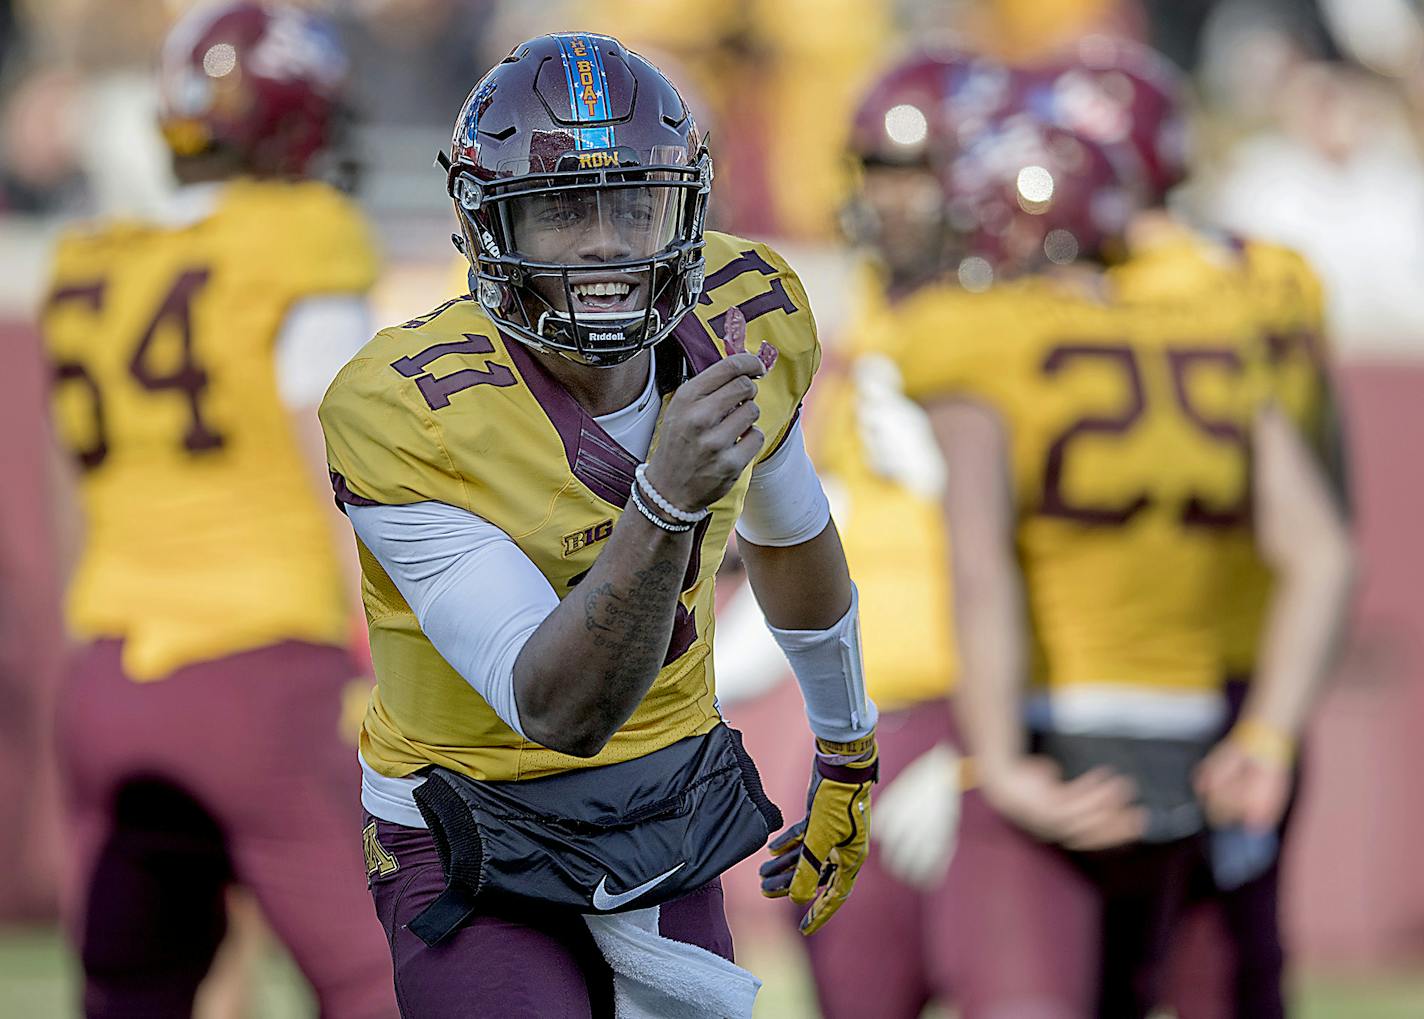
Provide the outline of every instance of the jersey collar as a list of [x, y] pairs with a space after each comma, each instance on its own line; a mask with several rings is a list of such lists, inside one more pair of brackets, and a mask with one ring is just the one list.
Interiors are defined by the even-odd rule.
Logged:
[[[634, 472], [640, 460], [619, 444], [517, 340], [502, 337], [514, 366], [560, 437], [571, 473], [598, 497], [618, 508], [626, 507], [634, 482]], [[670, 339], [676, 339], [677, 348], [665, 341], [660, 346], [664, 355], [656, 358], [656, 384], [661, 391], [668, 392], [684, 379], [703, 370], [722, 357], [711, 336], [694, 313], [688, 313], [674, 330]], [[670, 356], [674, 349], [680, 350], [683, 357]]]

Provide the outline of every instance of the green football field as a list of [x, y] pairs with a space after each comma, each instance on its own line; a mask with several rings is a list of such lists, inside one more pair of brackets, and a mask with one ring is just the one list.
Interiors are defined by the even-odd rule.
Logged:
[[[0, 930], [0, 1016], [17, 1019], [66, 1019], [79, 1015], [74, 1003], [73, 968], [64, 946], [52, 931]], [[1424, 1016], [1424, 970], [1405, 976], [1350, 977], [1313, 975], [1297, 981], [1294, 1016], [1298, 1019], [1419, 1019]], [[800, 958], [782, 946], [743, 945], [742, 961], [767, 981], [758, 1001], [758, 1019], [816, 1019], [817, 1014]], [[251, 1019], [308, 1019], [316, 1013], [299, 975], [279, 952], [273, 949], [264, 960], [249, 1012]]]

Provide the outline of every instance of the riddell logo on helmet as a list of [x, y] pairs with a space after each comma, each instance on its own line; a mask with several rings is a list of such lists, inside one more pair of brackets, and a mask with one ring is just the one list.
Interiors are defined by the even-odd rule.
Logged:
[[626, 338], [623, 331], [614, 331], [610, 332], [594, 332], [590, 333], [590, 340], [595, 341], [624, 341]]
[[579, 169], [600, 169], [620, 166], [619, 154], [614, 150], [604, 150], [602, 151], [580, 152], [577, 156]]

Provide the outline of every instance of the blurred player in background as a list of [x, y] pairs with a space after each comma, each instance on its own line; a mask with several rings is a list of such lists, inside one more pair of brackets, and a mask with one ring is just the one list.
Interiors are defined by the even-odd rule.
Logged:
[[362, 862], [355, 844], [354, 762], [339, 730], [342, 690], [358, 671], [345, 649], [353, 594], [340, 566], [314, 409], [332, 375], [369, 332], [365, 298], [378, 262], [364, 220], [344, 195], [310, 177], [333, 149], [346, 60], [326, 25], [301, 12], [234, 2], [204, 8], [174, 26], [161, 59], [161, 124], [180, 186], [160, 220], [112, 222], [73, 232], [59, 244], [41, 324], [53, 369], [57, 432], [78, 465], [84, 545], [67, 594], [70, 627], [84, 641], [61, 699], [58, 738], [75, 841], [68, 917], [85, 975], [84, 1007], [88, 1016], [187, 1016], [224, 933], [224, 890], [235, 881], [248, 887], [314, 989], [323, 1016], [358, 1018], [395, 1015], [389, 956], [362, 887]]
[[[1187, 174], [1185, 83], [1165, 59], [1145, 47], [1125, 41], [1094, 38], [1080, 42], [1073, 62], [1045, 72], [1048, 115], [1101, 128], [1105, 144], [1117, 144], [1144, 169], [1141, 206], [1128, 233], [1127, 263], [1116, 273], [1119, 289], [1149, 300], [1242, 290], [1257, 327], [1254, 356], [1264, 370], [1277, 410], [1293, 425], [1316, 456], [1343, 510], [1348, 509], [1339, 415], [1327, 371], [1320, 282], [1303, 259], [1290, 249], [1245, 238], [1221, 237], [1194, 230], [1166, 211], [1166, 195]], [[1196, 890], [1215, 894], [1221, 929], [1193, 940], [1196, 951], [1221, 955], [1213, 967], [1187, 954], [1178, 958], [1171, 999], [1183, 1017], [1232, 1015], [1269, 1018], [1283, 1015], [1283, 958], [1278, 919], [1279, 833], [1226, 830], [1214, 835]], [[1271, 575], [1250, 532], [1238, 530], [1232, 536], [1230, 583], [1220, 606], [1229, 728], [1245, 706], [1267, 617]], [[1278, 748], [1289, 761], [1296, 754], [1293, 739]], [[1107, 115], [1090, 111], [1095, 98]]]
[[[1046, 61], [1022, 75], [1023, 104], [1043, 118], [1086, 132], [1138, 169], [1137, 211], [1128, 229], [1125, 262], [1113, 273], [1118, 295], [1144, 300], [1185, 300], [1242, 291], [1256, 325], [1251, 356], [1263, 367], [1278, 410], [1292, 423], [1318, 458], [1342, 508], [1348, 509], [1340, 420], [1327, 369], [1320, 282], [1298, 253], [1248, 238], [1222, 237], [1191, 228], [1166, 210], [1167, 195], [1188, 173], [1186, 82], [1164, 57], [1130, 40], [1093, 36], [1080, 41], [1068, 56]], [[1189, 916], [1185, 950], [1176, 954], [1171, 999], [1183, 1018], [1218, 1015], [1283, 1016], [1283, 956], [1278, 923], [1279, 833], [1229, 829], [1214, 835], [1194, 893], [1217, 898], [1217, 905]], [[1248, 529], [1232, 531], [1230, 583], [1220, 605], [1228, 711], [1225, 728], [1234, 724], [1246, 701], [1266, 617], [1271, 576]], [[1284, 744], [1281, 751], [1293, 759], [1296, 747]]]
[[954, 279], [942, 173], [954, 141], [944, 112], [951, 78], [962, 82], [988, 68], [954, 52], [912, 52], [874, 80], [854, 114], [849, 150], [858, 187], [845, 213], [847, 231], [866, 256], [855, 314], [847, 326], [850, 348], [813, 409], [812, 452], [824, 476], [862, 598], [862, 642], [870, 687], [881, 710], [881, 731], [893, 734], [882, 751], [882, 785], [874, 799], [876, 818], [872, 849], [840, 921], [806, 943], [822, 1013], [828, 1018], [872, 1016], [917, 1018], [929, 1001], [950, 1001], [958, 942], [966, 933], [956, 905], [956, 872], [950, 868], [959, 811], [960, 751], [948, 704], [955, 672], [945, 526], [940, 509], [944, 478], [943, 464], [925, 411], [904, 396], [895, 357], [900, 346], [937, 343], [963, 293]]
[[[1032, 1007], [1035, 1015], [1143, 1016], [1156, 999], [1168, 934], [1183, 906], [1206, 822], [1273, 827], [1285, 807], [1290, 770], [1270, 752], [1298, 732], [1339, 623], [1349, 571], [1348, 542], [1324, 481], [1298, 437], [1260, 389], [1256, 322], [1242, 287], [1188, 296], [1140, 297], [1101, 268], [1108, 255], [1118, 257], [1143, 170], [1083, 133], [1011, 109], [961, 145], [950, 172], [951, 204], [966, 225], [958, 276], [983, 299], [966, 302], [939, 344], [906, 347], [900, 360], [908, 392], [928, 405], [948, 467], [947, 495], [963, 673], [955, 700], [985, 797], [998, 815], [965, 815], [956, 864], [978, 874], [966, 887], [994, 891], [962, 902], [961, 919], [976, 931], [963, 964], [961, 1004], [968, 1016]], [[1213, 746], [1225, 718], [1219, 606], [1232, 581], [1228, 548], [1249, 525], [1253, 491], [1257, 540], [1281, 579], [1266, 661], [1252, 702], [1228, 738]]]
[[[1350, 511], [1340, 418], [1329, 377], [1320, 284], [1311, 269], [1295, 251], [1262, 242], [1197, 236], [1139, 251], [1136, 270], [1152, 277], [1145, 285], [1177, 287], [1190, 280], [1210, 288], [1221, 284], [1222, 269], [1236, 274], [1257, 314], [1259, 353], [1278, 412], [1289, 421], [1316, 456], [1343, 517]], [[1170, 998], [1181, 1019], [1227, 1016], [1272, 1019], [1285, 1016], [1284, 957], [1279, 917], [1280, 851], [1292, 810], [1287, 809], [1274, 829], [1227, 828], [1215, 834], [1192, 893], [1206, 902], [1189, 916], [1181, 936], [1185, 943], [1174, 959]], [[1274, 581], [1273, 572], [1252, 535], [1236, 533], [1230, 550], [1231, 580], [1220, 606], [1228, 725], [1233, 725], [1253, 700], [1252, 683], [1263, 647]], [[1257, 746], [1257, 751], [1293, 768], [1290, 805], [1299, 798], [1299, 732]]]

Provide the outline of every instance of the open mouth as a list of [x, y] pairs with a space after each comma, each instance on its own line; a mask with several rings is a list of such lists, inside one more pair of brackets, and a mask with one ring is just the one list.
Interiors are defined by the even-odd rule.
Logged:
[[609, 313], [632, 312], [638, 308], [634, 300], [642, 285], [625, 278], [611, 278], [600, 280], [582, 279], [569, 285], [575, 301], [573, 309], [574, 313]]

